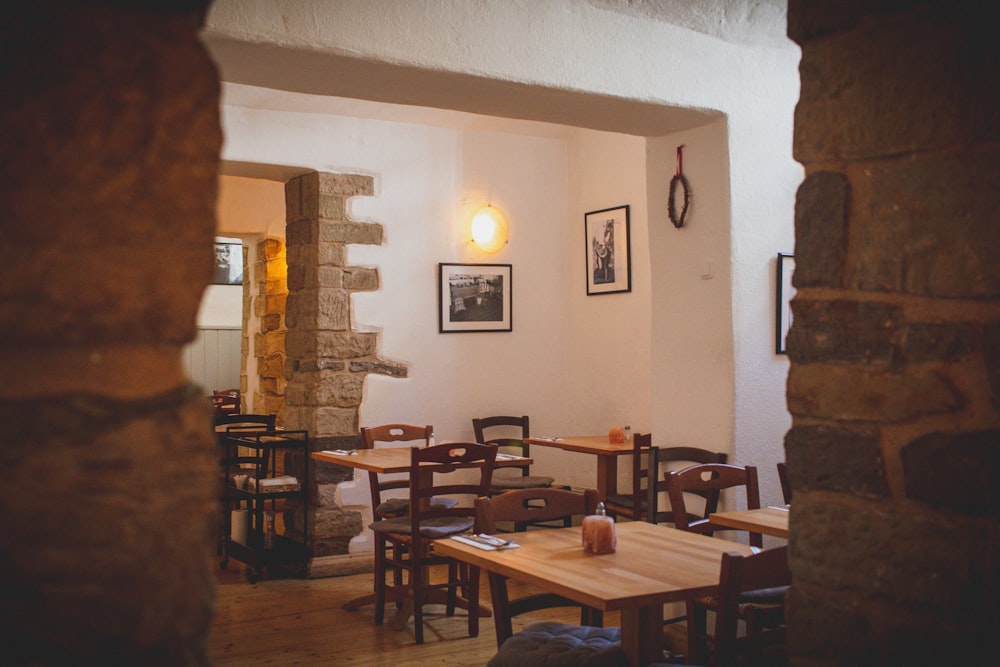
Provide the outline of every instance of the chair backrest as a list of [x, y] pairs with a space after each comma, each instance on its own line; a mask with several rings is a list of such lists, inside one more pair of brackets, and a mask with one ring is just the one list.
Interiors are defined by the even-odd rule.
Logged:
[[[516, 454], [526, 457], [530, 457], [530, 448], [526, 440], [530, 436], [529, 417], [525, 415], [520, 417], [512, 416], [496, 416], [472, 419], [476, 442], [486, 444], [491, 443], [503, 448], [516, 448], [520, 450]], [[522, 476], [527, 476], [529, 472], [529, 466], [507, 466], [507, 470], [518, 469]], [[510, 437], [511, 432], [516, 432], [516, 429], [520, 429], [520, 437]], [[492, 437], [486, 431], [488, 430], [494, 431]], [[498, 434], [504, 433], [503, 438]]]
[[643, 503], [646, 498], [650, 469], [647, 465], [647, 459], [643, 455], [643, 449], [648, 448], [652, 451], [651, 433], [644, 434], [634, 433], [632, 440], [632, 491], [631, 495], [632, 505], [632, 520], [641, 520], [643, 516]]
[[[742, 664], [763, 664], [765, 654], [787, 654], [784, 622], [773, 625], [761, 622], [755, 616], [759, 609], [752, 604], [746, 604], [742, 597], [743, 593], [750, 590], [773, 589], [791, 585], [791, 576], [787, 560], [787, 546], [780, 546], [747, 556], [733, 552], [723, 554], [720, 569], [720, 582], [716, 614], [715, 635], [712, 663], [713, 667], [733, 667], [742, 659]], [[738, 621], [742, 617], [747, 624], [746, 636], [737, 637]], [[759, 611], [762, 615], [766, 613], [773, 617], [774, 613], [773, 604], [766, 612], [762, 607]]]
[[211, 398], [215, 417], [240, 413], [242, 409], [241, 404], [241, 393], [239, 389], [228, 389], [224, 390], [214, 390]]
[[790, 504], [792, 499], [792, 489], [788, 477], [786, 463], [784, 462], [777, 462], [777, 470], [780, 484], [785, 504]]
[[549, 487], [512, 490], [492, 497], [480, 497], [475, 501], [476, 513], [476, 531], [489, 534], [495, 532], [497, 521], [523, 522], [544, 521], [552, 521], [571, 516], [583, 516], [595, 514], [599, 499], [599, 495], [596, 489], [587, 489], [582, 492]]
[[[600, 499], [598, 491], [594, 489], [575, 491], [550, 487], [511, 490], [492, 497], [480, 497], [475, 500], [476, 518], [475, 530], [479, 533], [494, 534], [498, 521], [508, 521], [516, 523], [536, 521], [551, 521], [568, 517], [590, 515], [595, 513]], [[533, 611], [561, 607], [582, 607], [578, 603], [553, 593], [534, 593], [511, 600], [508, 595], [505, 577], [489, 572], [491, 594], [493, 605], [498, 648], [513, 634], [511, 618]], [[594, 612], [588, 609], [582, 614], [586, 620]]]
[[[647, 509], [646, 520], [652, 523], [674, 523], [673, 510], [659, 510], [660, 495], [665, 494], [667, 489], [665, 475], [659, 475], [660, 466], [666, 466], [670, 469], [680, 469], [687, 466], [678, 465], [684, 463], [702, 464], [727, 462], [727, 454], [694, 447], [681, 446], [664, 448], [651, 448], [647, 454], [647, 469], [651, 471], [647, 485]], [[711, 489], [706, 491], [694, 491], [690, 492], [703, 498], [705, 511], [698, 513], [693, 511], [694, 507], [686, 506], [689, 521], [706, 518], [709, 508], [718, 508], [719, 490]]]
[[[414, 550], [420, 550], [421, 522], [475, 517], [474, 499], [488, 494], [497, 453], [496, 445], [457, 442], [411, 449], [410, 482], [410, 511], [413, 545]], [[432, 503], [433, 499], [440, 496], [467, 496], [471, 496], [470, 502], [453, 505], [449, 503]], [[471, 480], [466, 480], [469, 469], [476, 471]], [[452, 473], [463, 473], [456, 478]]]
[[218, 431], [224, 432], [245, 431], [266, 430], [271, 431], [275, 430], [276, 422], [276, 415], [254, 414], [227, 414], [225, 415], [217, 415], [214, 419], [214, 423]]
[[[407, 424], [387, 424], [371, 427], [364, 427], [360, 429], [363, 449], [374, 449], [378, 443], [409, 442], [423, 441], [424, 446], [430, 446], [433, 433], [433, 425], [422, 426]], [[409, 475], [382, 476], [370, 471], [368, 475], [373, 510], [379, 507], [383, 501], [382, 492], [394, 489], [409, 489], [410, 483]]]
[[[678, 471], [665, 471], [667, 491], [674, 517], [674, 524], [678, 529], [710, 535], [717, 530], [732, 530], [712, 523], [708, 518], [691, 520], [686, 509], [684, 492], [695, 492], [722, 491], [730, 488], [745, 487], [747, 499], [747, 509], [760, 509], [760, 504], [757, 471], [755, 466], [741, 466], [726, 464], [697, 464]], [[750, 544], [758, 547], [762, 546], [762, 534], [750, 532]], [[717, 505], [706, 508], [706, 517], [717, 510]]]

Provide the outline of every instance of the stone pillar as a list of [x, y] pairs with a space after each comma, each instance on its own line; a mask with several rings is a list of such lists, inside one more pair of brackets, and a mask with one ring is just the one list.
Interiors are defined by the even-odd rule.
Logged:
[[1000, 114], [997, 76], [1000, 66], [994, 5], [972, 2], [835, 3], [813, 0], [789, 2], [789, 35], [802, 46], [802, 90], [796, 114], [794, 149], [807, 174], [797, 196], [794, 324], [787, 344], [791, 361], [787, 397], [794, 424], [786, 439], [788, 469], [794, 490], [790, 559], [794, 581], [789, 607], [791, 660], [798, 665], [879, 665], [974, 664], [993, 651], [995, 629], [1000, 621], [1000, 574], [996, 556], [1000, 539], [1000, 267], [1000, 155], [996, 119]]
[[279, 239], [267, 239], [257, 244], [254, 277], [257, 287], [253, 311], [259, 322], [259, 328], [254, 347], [257, 364], [258, 392], [255, 396], [256, 413], [275, 414], [277, 425], [284, 425], [285, 402], [284, 398], [286, 381], [284, 375], [286, 356], [285, 338], [287, 331], [285, 320], [286, 301], [288, 293], [285, 243]]
[[[351, 221], [346, 211], [349, 197], [374, 194], [371, 176], [330, 174], [313, 172], [294, 178], [286, 184], [288, 283], [286, 350], [286, 425], [292, 429], [308, 429], [312, 450], [360, 447], [358, 411], [363, 397], [363, 381], [369, 372], [405, 378], [406, 366], [382, 360], [377, 355], [377, 334], [352, 330], [351, 293], [378, 289], [379, 279], [377, 269], [347, 266], [347, 244], [382, 244], [382, 225]], [[326, 464], [313, 466], [311, 531], [314, 560], [310, 568], [311, 577], [336, 572], [337, 567], [328, 562], [329, 557], [346, 556], [351, 539], [360, 534], [364, 526], [360, 512], [338, 508], [334, 499], [337, 483], [354, 478], [352, 469]], [[370, 567], [370, 557], [365, 557], [365, 566]]]
[[214, 602], [212, 563], [216, 509], [216, 468], [209, 410], [201, 390], [189, 385], [181, 364], [181, 347], [194, 339], [198, 304], [212, 273], [215, 199], [221, 138], [217, 72], [197, 37], [206, 2], [80, 3], [42, 1], [6, 4], [0, 12], [3, 100], [0, 104], [0, 188], [5, 246], [4, 278], [0, 283], [0, 472], [0, 648], [5, 665], [208, 665], [206, 643]]

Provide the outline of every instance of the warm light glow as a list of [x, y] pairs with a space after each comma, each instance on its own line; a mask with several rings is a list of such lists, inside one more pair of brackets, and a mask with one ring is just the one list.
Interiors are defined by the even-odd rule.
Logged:
[[485, 252], [494, 253], [504, 247], [508, 240], [509, 227], [506, 219], [502, 212], [490, 205], [479, 210], [473, 218], [471, 225], [472, 241]]

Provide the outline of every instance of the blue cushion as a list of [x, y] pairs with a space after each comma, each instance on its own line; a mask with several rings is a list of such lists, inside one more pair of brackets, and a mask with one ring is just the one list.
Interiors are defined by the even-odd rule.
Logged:
[[554, 622], [537, 622], [531, 624], [505, 641], [496, 655], [488, 662], [487, 667], [628, 667], [628, 662], [620, 647], [620, 628], [603, 628], [565, 624]]

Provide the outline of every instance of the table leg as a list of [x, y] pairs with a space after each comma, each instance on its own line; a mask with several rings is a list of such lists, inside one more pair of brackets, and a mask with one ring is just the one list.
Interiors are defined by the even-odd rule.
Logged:
[[617, 493], [617, 456], [597, 456], [597, 489], [601, 500], [606, 500], [609, 494], [613, 494]]
[[621, 624], [622, 648], [626, 655], [629, 664], [633, 667], [642, 667], [649, 664], [663, 661], [663, 605], [657, 605], [635, 608], [626, 608], [621, 611]]

